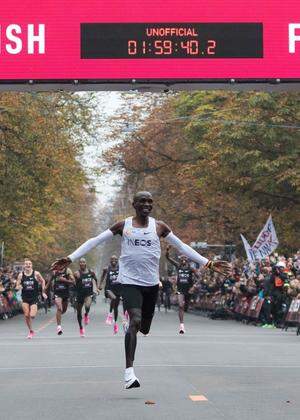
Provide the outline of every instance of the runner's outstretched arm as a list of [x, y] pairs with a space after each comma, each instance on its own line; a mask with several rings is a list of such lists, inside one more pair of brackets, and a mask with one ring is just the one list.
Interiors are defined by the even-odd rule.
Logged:
[[91, 238], [84, 243], [77, 249], [71, 254], [68, 257], [73, 263], [75, 260], [80, 258], [97, 246], [105, 242], [113, 237], [113, 232], [109, 229], [108, 229], [103, 232], [97, 236], [93, 238]]
[[169, 244], [177, 249], [181, 253], [192, 260], [200, 265], [217, 272], [225, 276], [229, 275], [231, 272], [231, 264], [226, 261], [213, 261], [209, 260], [201, 255], [188, 245], [181, 241], [171, 230], [168, 225], [161, 221], [157, 222], [157, 227], [159, 234], [159, 236], [164, 238]]
[[177, 236], [170, 232], [166, 237], [165, 235], [165, 240], [171, 245], [175, 247], [178, 251], [197, 263], [201, 266], [204, 266], [209, 269], [217, 272], [225, 276], [230, 274], [231, 270], [231, 265], [226, 261], [213, 261], [209, 260], [201, 255], [188, 245], [181, 241]]
[[77, 259], [80, 258], [97, 246], [109, 240], [114, 236], [113, 232], [109, 229], [108, 229], [95, 237], [91, 238], [85, 242], [71, 254], [68, 257], [57, 260], [51, 265], [51, 270], [59, 270], [64, 268]]
[[209, 261], [209, 260], [198, 253], [192, 248], [188, 245], [183, 242], [175, 235], [171, 232], [165, 237], [165, 239], [168, 243], [174, 247], [182, 254], [191, 259], [191, 260], [200, 264], [200, 266], [205, 266]]
[[97, 236], [88, 240], [84, 243], [77, 249], [71, 254], [67, 257], [61, 258], [55, 261], [51, 266], [50, 270], [59, 270], [63, 269], [73, 262], [77, 259], [81, 257], [97, 246], [107, 241], [117, 234], [122, 235], [124, 226], [124, 220], [114, 224], [112, 227], [106, 230]]

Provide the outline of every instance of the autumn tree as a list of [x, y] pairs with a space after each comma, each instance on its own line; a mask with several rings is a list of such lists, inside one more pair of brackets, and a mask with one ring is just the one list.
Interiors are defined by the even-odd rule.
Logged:
[[50, 263], [53, 257], [65, 254], [79, 244], [83, 237], [88, 236], [93, 224], [93, 213], [94, 191], [81, 163], [83, 149], [92, 128], [92, 109], [89, 96], [70, 93], [3, 93], [0, 97], [0, 239], [5, 242], [6, 260], [10, 261], [28, 256], [41, 266]]
[[299, 96], [295, 94], [224, 92], [205, 92], [185, 93], [171, 98], [158, 106], [136, 131], [132, 133], [121, 143], [107, 154], [107, 160], [123, 173], [127, 184], [134, 185], [136, 189], [148, 189], [154, 192], [157, 205], [156, 215], [172, 222], [172, 227], [178, 231], [185, 240], [205, 240], [209, 242], [239, 241], [239, 233], [244, 232], [251, 242], [255, 240], [257, 234], [271, 212], [275, 221], [282, 249], [287, 251], [296, 248], [299, 229], [299, 166], [297, 162], [299, 155]]

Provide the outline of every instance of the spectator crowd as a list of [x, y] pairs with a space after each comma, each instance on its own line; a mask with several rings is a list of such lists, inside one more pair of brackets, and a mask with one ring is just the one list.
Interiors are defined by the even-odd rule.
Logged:
[[[205, 271], [200, 274], [200, 280], [197, 281], [193, 290], [194, 307], [209, 313], [212, 318], [234, 318], [249, 321], [253, 321], [265, 328], [283, 327], [288, 319], [287, 315], [293, 301], [300, 299], [300, 250], [295, 255], [287, 257], [282, 255], [274, 254], [257, 263], [253, 263], [240, 259], [235, 259], [232, 263], [233, 268], [231, 276], [225, 279], [216, 273]], [[300, 324], [300, 311], [298, 319]]]
[[16, 286], [16, 282], [19, 270], [15, 270], [9, 266], [4, 267], [0, 267], [0, 319], [6, 319], [15, 315], [21, 311], [21, 297], [20, 292], [17, 292], [15, 288]]
[[[232, 261], [232, 272], [230, 277], [225, 278], [217, 273], [206, 270], [200, 270], [194, 285], [191, 290], [193, 308], [204, 312], [214, 319], [223, 319], [232, 318], [249, 322], [253, 322], [265, 328], [285, 327], [289, 321], [293, 321], [300, 326], [300, 249], [295, 255], [289, 256], [279, 255], [275, 253], [259, 262], [253, 263], [237, 258]], [[15, 289], [17, 277], [21, 267], [14, 269], [8, 266], [0, 268], [0, 319], [6, 319], [20, 312], [21, 308], [21, 293]], [[161, 297], [157, 304], [165, 304], [166, 309], [170, 307], [171, 302], [176, 303], [176, 276], [171, 274], [161, 278]], [[291, 309], [296, 313], [295, 317], [288, 316]]]

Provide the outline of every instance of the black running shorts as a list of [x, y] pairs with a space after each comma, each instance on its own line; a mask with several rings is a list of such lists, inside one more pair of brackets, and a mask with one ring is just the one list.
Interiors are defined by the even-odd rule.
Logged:
[[159, 288], [159, 285], [151, 286], [143, 286], [122, 284], [122, 296], [125, 310], [136, 308], [142, 309], [142, 318], [152, 318], [154, 314]]
[[25, 296], [23, 299], [22, 297], [22, 302], [28, 304], [30, 306], [37, 305], [38, 302], [38, 298], [36, 297], [31, 298], [27, 297], [27, 299]]
[[88, 297], [92, 297], [94, 295], [92, 294], [77, 294], [76, 299], [77, 303], [81, 305], [83, 305], [86, 298]]
[[120, 297], [122, 294], [122, 284], [118, 283], [119, 284], [111, 284], [110, 287], [107, 288], [107, 290], [110, 290], [115, 296]]
[[68, 294], [62, 293], [57, 292], [57, 293], [54, 294], [54, 297], [57, 298], [61, 298], [63, 302], [64, 301], [68, 301], [69, 297], [69, 292]]

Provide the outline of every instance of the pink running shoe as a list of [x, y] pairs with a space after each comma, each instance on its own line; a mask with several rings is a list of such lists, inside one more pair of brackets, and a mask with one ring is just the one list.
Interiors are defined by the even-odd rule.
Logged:
[[113, 328], [114, 334], [117, 334], [119, 329], [118, 324], [116, 323], [114, 323], [114, 327]]
[[105, 323], [108, 325], [112, 325], [113, 318], [112, 313], [109, 313], [107, 316]]
[[34, 331], [30, 331], [27, 337], [27, 339], [32, 339], [34, 335]]
[[84, 324], [87, 325], [89, 324], [90, 320], [90, 319], [89, 315], [85, 314], [84, 317]]
[[80, 337], [84, 338], [85, 336], [85, 332], [84, 328], [80, 328]]

